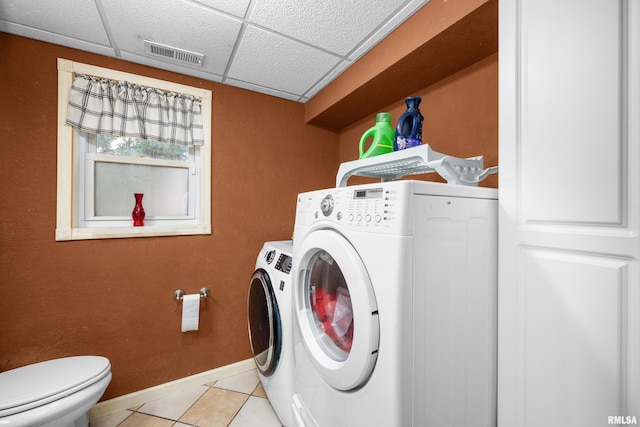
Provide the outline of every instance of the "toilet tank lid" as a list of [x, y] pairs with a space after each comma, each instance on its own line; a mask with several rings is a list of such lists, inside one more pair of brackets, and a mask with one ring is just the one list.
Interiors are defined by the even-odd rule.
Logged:
[[51, 360], [22, 367], [0, 373], [0, 417], [23, 410], [27, 410], [74, 393], [98, 381], [110, 373], [110, 363], [108, 359], [100, 356], [77, 356]]

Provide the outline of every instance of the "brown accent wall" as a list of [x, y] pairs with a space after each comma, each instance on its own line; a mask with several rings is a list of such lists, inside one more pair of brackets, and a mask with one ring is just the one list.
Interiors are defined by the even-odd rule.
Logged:
[[[411, 94], [411, 96], [422, 96], [422, 101], [419, 108], [424, 117], [423, 128], [423, 143], [428, 143], [433, 150], [449, 155], [466, 158], [483, 154], [485, 167], [498, 165], [498, 56], [495, 54], [435, 84]], [[343, 129], [340, 133], [340, 162], [355, 160], [359, 158], [359, 142], [362, 134], [375, 123], [375, 114]], [[395, 126], [402, 113], [407, 110], [404, 98], [380, 110], [392, 113], [392, 124]], [[436, 173], [416, 175], [407, 178], [444, 182]], [[491, 175], [479, 185], [497, 188], [497, 175]], [[371, 182], [374, 180], [357, 177], [349, 179], [349, 184]]]
[[[16, 36], [0, 33], [0, 82], [3, 99], [0, 106], [0, 371], [54, 358], [75, 355], [103, 355], [111, 359], [113, 379], [103, 398], [107, 399], [246, 359], [251, 357], [246, 324], [246, 291], [259, 249], [264, 241], [290, 239], [292, 234], [297, 192], [332, 186], [338, 163], [338, 134], [304, 124], [304, 105], [257, 93]], [[56, 222], [56, 154], [57, 76], [56, 61], [58, 57], [213, 90], [212, 137], [212, 235], [58, 242], [53, 239]], [[206, 285], [213, 293], [202, 306], [199, 332], [180, 333], [181, 305], [171, 298], [177, 287], [193, 294]]]

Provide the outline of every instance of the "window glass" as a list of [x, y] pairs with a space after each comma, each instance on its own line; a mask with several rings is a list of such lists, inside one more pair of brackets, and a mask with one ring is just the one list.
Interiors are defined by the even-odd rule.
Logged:
[[97, 153], [116, 156], [131, 157], [137, 157], [181, 161], [185, 162], [189, 160], [189, 148], [184, 146], [135, 138], [120, 137], [116, 137], [105, 135], [97, 135]]
[[122, 216], [129, 220], [134, 201], [133, 193], [144, 193], [143, 206], [147, 214], [146, 221], [151, 221], [155, 217], [189, 217], [189, 168], [181, 168], [118, 163], [95, 162], [95, 184], [94, 188], [95, 200], [95, 216]]
[[196, 217], [195, 207], [199, 184], [192, 173], [197, 167], [197, 157], [198, 147], [178, 147], [172, 144], [132, 138], [114, 137], [75, 131], [78, 149], [75, 155], [79, 158], [76, 172], [79, 179], [79, 189], [83, 197], [78, 198], [76, 207], [80, 225], [86, 227], [120, 227], [132, 225], [131, 211], [134, 205], [134, 193], [143, 193], [142, 203], [146, 214], [144, 226], [176, 223], [193, 222]]

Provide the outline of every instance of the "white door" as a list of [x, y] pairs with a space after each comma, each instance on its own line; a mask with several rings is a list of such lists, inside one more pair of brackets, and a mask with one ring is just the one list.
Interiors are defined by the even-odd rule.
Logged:
[[339, 390], [350, 390], [365, 383], [373, 371], [377, 358], [379, 339], [378, 311], [372, 284], [363, 262], [351, 244], [339, 233], [329, 230], [317, 230], [305, 237], [296, 256], [296, 278], [293, 297], [295, 321], [308, 356], [319, 375], [330, 385]]
[[636, 0], [512, 0], [499, 3], [500, 140], [499, 287], [498, 425], [502, 427], [602, 426], [640, 421], [640, 1]]

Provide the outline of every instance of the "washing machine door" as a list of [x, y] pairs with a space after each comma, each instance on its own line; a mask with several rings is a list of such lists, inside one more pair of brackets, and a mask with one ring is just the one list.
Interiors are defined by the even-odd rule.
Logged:
[[282, 349], [282, 331], [280, 315], [273, 287], [268, 273], [262, 269], [257, 269], [251, 277], [248, 294], [248, 327], [251, 347], [258, 370], [265, 376], [273, 375], [279, 361]]
[[305, 237], [296, 255], [296, 278], [294, 290], [295, 319], [305, 350], [320, 376], [330, 385], [339, 390], [349, 390], [360, 387], [367, 381], [373, 371], [377, 358], [379, 339], [378, 311], [373, 288], [365, 266], [355, 249], [342, 235], [332, 230], [317, 230]]

